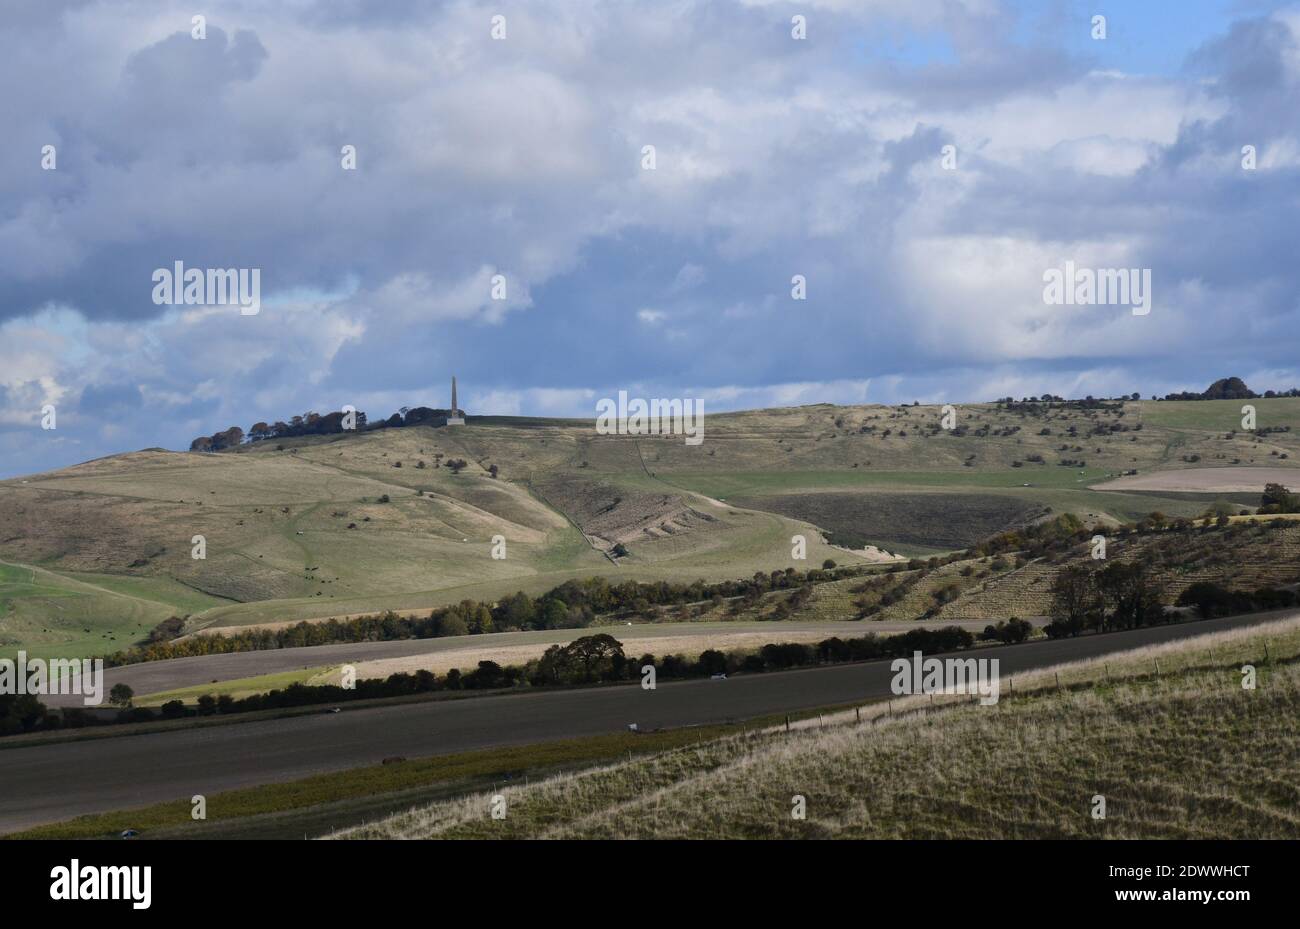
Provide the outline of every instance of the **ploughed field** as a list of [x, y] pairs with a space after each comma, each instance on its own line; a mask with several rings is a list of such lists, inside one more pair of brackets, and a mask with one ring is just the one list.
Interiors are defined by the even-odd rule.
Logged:
[[955, 549], [967, 547], [993, 534], [1023, 524], [1041, 513], [1040, 505], [1011, 496], [974, 493], [915, 492], [906, 494], [870, 491], [864, 492], [841, 491], [733, 496], [728, 501], [740, 506], [770, 511], [819, 525], [837, 545], [852, 549], [893, 544], [905, 549]]

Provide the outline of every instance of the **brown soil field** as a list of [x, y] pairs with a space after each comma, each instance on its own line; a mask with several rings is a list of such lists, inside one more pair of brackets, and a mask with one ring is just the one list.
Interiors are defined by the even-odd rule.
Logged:
[[1030, 502], [999, 494], [923, 492], [895, 493], [835, 491], [729, 497], [729, 502], [739, 506], [773, 512], [812, 523], [827, 530], [833, 543], [851, 550], [880, 544], [883, 539], [894, 539], [904, 544], [956, 549], [968, 546], [992, 534], [1029, 521], [1039, 508]]
[[1239, 493], [1262, 492], [1266, 483], [1280, 483], [1291, 488], [1300, 487], [1300, 468], [1264, 467], [1225, 467], [1213, 468], [1186, 469], [1128, 476], [1093, 486], [1094, 490], [1115, 491], [1168, 491], [1206, 493]]

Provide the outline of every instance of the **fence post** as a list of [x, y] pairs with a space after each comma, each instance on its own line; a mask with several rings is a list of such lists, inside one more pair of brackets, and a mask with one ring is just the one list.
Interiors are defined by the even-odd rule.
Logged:
[[861, 721], [860, 707], [855, 707], [855, 713], [856, 723], [860, 725]]
[[1159, 678], [1160, 674], [1158, 660], [1153, 658], [1153, 662], [1155, 673], [1156, 678]]
[[1056, 689], [1059, 691], [1061, 690], [1061, 686], [1060, 681], [1059, 672], [1055, 672]]
[[788, 733], [790, 730], [790, 717], [786, 714], [785, 721], [785, 731]]

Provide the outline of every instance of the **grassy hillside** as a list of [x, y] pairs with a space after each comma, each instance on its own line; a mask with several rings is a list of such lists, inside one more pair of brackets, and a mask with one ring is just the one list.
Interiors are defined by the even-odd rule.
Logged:
[[[189, 616], [188, 629], [343, 616], [386, 609], [421, 610], [466, 598], [491, 600], [519, 589], [538, 594], [568, 579], [602, 574], [615, 580], [721, 580], [834, 559], [843, 565], [864, 559], [845, 550], [871, 544], [910, 556], [948, 550], [1047, 513], [1076, 512], [1089, 524], [1129, 521], [1158, 508], [1173, 516], [1198, 514], [1218, 495], [1101, 491], [1093, 487], [1125, 472], [1228, 466], [1293, 468], [1300, 463], [1300, 399], [1255, 400], [1260, 428], [1299, 427], [1261, 435], [1240, 432], [1240, 402], [1126, 403], [1111, 410], [1005, 408], [990, 404], [958, 405], [956, 430], [941, 429], [939, 407], [817, 406], [708, 416], [704, 444], [689, 447], [678, 437], [598, 436], [588, 421], [479, 417], [456, 429], [421, 427], [257, 443], [214, 455], [149, 450], [100, 459], [55, 472], [0, 482], [0, 560], [13, 567], [0, 581], [0, 654], [26, 645], [80, 655], [127, 643], [168, 615]], [[791, 561], [791, 536], [808, 538], [808, 563]], [[206, 537], [206, 559], [190, 557], [195, 535]], [[490, 557], [496, 535], [507, 539], [507, 558]], [[455, 458], [468, 463], [458, 475], [445, 465]], [[629, 553], [611, 564], [613, 546], [624, 545]]]
[[144, 578], [76, 573], [60, 574], [34, 567], [0, 562], [0, 656], [9, 655], [21, 648], [32, 657], [46, 658], [110, 652], [138, 640], [158, 623], [180, 609], [197, 611], [221, 602], [165, 577]]
[[[956, 697], [929, 713], [921, 700], [870, 707], [859, 724], [851, 713], [789, 732], [770, 730], [725, 738], [497, 792], [506, 800], [505, 819], [492, 819], [490, 792], [421, 807], [339, 834], [351, 838], [1300, 838], [1300, 753], [1294, 728], [1277, 723], [1300, 714], [1300, 620], [1208, 636], [1063, 668], [1058, 690], [1055, 671], [1017, 677], [1013, 694], [987, 708]], [[1248, 661], [1259, 668], [1258, 689], [1243, 690], [1240, 666]], [[1105, 819], [1091, 816], [1096, 795], [1106, 797]], [[792, 817], [793, 797], [806, 800], [806, 819]]]

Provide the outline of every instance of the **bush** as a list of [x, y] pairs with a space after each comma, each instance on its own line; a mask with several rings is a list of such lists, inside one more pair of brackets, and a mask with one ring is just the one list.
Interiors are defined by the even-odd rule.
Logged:
[[727, 672], [727, 658], [721, 651], [710, 649], [701, 653], [697, 662], [698, 671], [702, 675], [708, 675], [721, 674]]
[[1176, 600], [1178, 606], [1193, 606], [1203, 618], [1234, 615], [1257, 611], [1288, 608], [1297, 604], [1297, 595], [1294, 591], [1262, 588], [1253, 593], [1229, 590], [1213, 582], [1198, 582], [1189, 586]]
[[1013, 616], [1007, 621], [1000, 621], [995, 625], [989, 624], [980, 635], [979, 639], [987, 641], [997, 641], [1007, 644], [1013, 644], [1025, 641], [1032, 634], [1033, 628], [1031, 623]]

